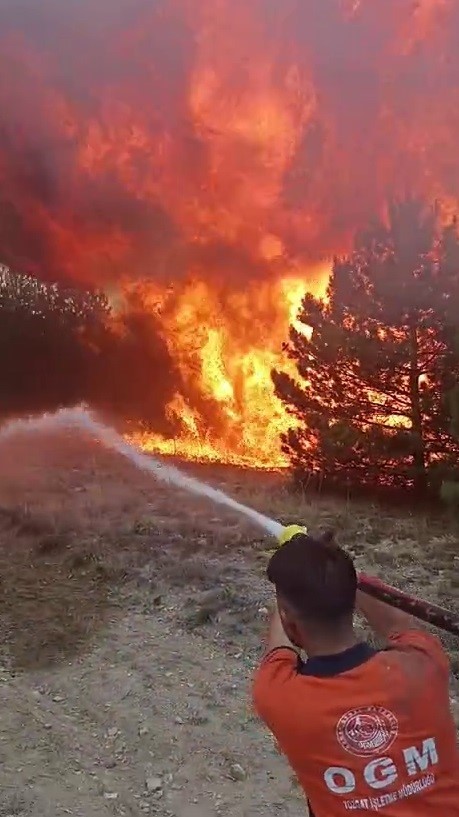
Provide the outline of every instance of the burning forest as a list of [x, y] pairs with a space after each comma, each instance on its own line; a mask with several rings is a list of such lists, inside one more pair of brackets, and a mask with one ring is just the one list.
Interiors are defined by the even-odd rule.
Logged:
[[[349, 251], [357, 234], [373, 215], [381, 215], [389, 197], [407, 195], [438, 202], [446, 217], [459, 209], [459, 163], [455, 138], [459, 130], [459, 7], [456, 0], [288, 0], [284, 2], [228, 0], [157, 0], [125, 0], [67, 3], [50, 0], [4, 0], [0, 10], [0, 101], [3, 119], [0, 128], [0, 259], [18, 273], [37, 277], [46, 292], [55, 280], [65, 289], [104, 293], [104, 302], [89, 294], [100, 313], [99, 352], [82, 378], [92, 385], [80, 397], [97, 393], [97, 404], [123, 417], [146, 449], [271, 468], [285, 464], [278, 436], [291, 422], [270, 381], [272, 369], [289, 367], [281, 348], [306, 292], [325, 295], [333, 257]], [[69, 348], [55, 349], [53, 376], [40, 377], [41, 398], [18, 373], [16, 393], [7, 395], [7, 413], [37, 409], [79, 398], [78, 391], [59, 388], [64, 352], [77, 370], [84, 362]], [[34, 359], [40, 372], [40, 349], [30, 349], [23, 338], [15, 361]]]

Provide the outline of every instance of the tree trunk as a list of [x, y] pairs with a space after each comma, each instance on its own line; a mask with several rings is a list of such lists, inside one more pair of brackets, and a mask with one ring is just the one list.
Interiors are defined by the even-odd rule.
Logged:
[[419, 375], [418, 346], [417, 326], [412, 326], [409, 331], [410, 345], [410, 364], [409, 381], [411, 410], [412, 430], [414, 441], [413, 455], [414, 475], [414, 490], [421, 493], [427, 489], [427, 479], [425, 449], [423, 434], [423, 421], [420, 402]]

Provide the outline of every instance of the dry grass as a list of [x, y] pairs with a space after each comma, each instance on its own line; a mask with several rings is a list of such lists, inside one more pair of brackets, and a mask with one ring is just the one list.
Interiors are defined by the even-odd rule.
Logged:
[[[203, 815], [278, 814], [292, 817], [305, 809], [283, 761], [250, 710], [247, 682], [257, 664], [272, 590], [262, 578], [271, 541], [247, 520], [211, 503], [168, 489], [96, 444], [75, 437], [37, 437], [0, 441], [0, 687], [4, 701], [0, 731], [1, 775], [0, 816], [47, 817], [64, 813], [103, 817], [113, 814]], [[335, 527], [358, 561], [396, 584], [457, 607], [457, 537], [440, 522], [322, 498], [302, 498], [291, 494], [280, 476], [228, 469], [185, 466], [189, 470], [246, 503], [283, 522], [302, 521], [312, 528]], [[158, 801], [146, 792], [145, 780], [158, 774], [165, 779], [164, 796]], [[235, 781], [230, 768], [237, 763], [243, 767], [243, 779]], [[450, 654], [459, 672], [457, 644], [449, 642]]]
[[[20, 437], [3, 444], [0, 471], [0, 531], [1, 619], [3, 623], [3, 662], [17, 670], [43, 667], [85, 648], [128, 605], [152, 611], [167, 602], [168, 595], [180, 593], [183, 605], [182, 617], [186, 627], [200, 627], [215, 623], [227, 628], [228, 637], [236, 637], [240, 629], [257, 635], [261, 625], [255, 611], [266, 593], [260, 576], [268, 540], [243, 519], [208, 503], [167, 489], [116, 456], [94, 444], [72, 437]], [[186, 466], [188, 470], [229, 492], [233, 497], [285, 523], [303, 521], [312, 529], [333, 527], [360, 564], [400, 586], [447, 606], [458, 607], [459, 537], [444, 521], [360, 504], [291, 494], [282, 475], [256, 475], [233, 468]], [[459, 675], [459, 645], [449, 640], [453, 664]]]

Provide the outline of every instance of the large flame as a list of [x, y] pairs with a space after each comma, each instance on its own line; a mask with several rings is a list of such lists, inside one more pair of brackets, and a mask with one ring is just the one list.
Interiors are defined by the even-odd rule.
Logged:
[[[152, 430], [132, 433], [145, 447], [183, 456], [224, 460], [266, 467], [283, 465], [278, 435], [290, 422], [272, 392], [270, 369], [283, 364], [281, 348], [305, 290], [324, 294], [333, 253], [349, 249], [354, 233], [389, 195], [408, 192], [439, 199], [452, 210], [459, 192], [459, 162], [455, 137], [459, 130], [458, 0], [282, 0], [207, 0], [107, 0], [64, 3], [59, 0], [4, 0], [0, 9], [0, 103], [3, 117], [0, 129], [0, 258], [15, 267], [44, 276], [104, 287], [116, 308], [153, 312], [174, 364], [177, 380], [161, 410], [172, 431], [167, 437]], [[169, 373], [147, 370], [141, 375], [156, 381]]]
[[[211, 287], [202, 282], [193, 282], [183, 290], [171, 311], [163, 304], [163, 328], [172, 354], [179, 367], [187, 394], [197, 393], [196, 400], [213, 405], [213, 424], [209, 424], [208, 412], [203, 414], [178, 391], [165, 410], [178, 430], [177, 436], [167, 439], [157, 434], [133, 433], [132, 440], [147, 450], [201, 460], [222, 461], [265, 468], [282, 467], [288, 463], [280, 451], [279, 436], [292, 422], [273, 393], [270, 372], [282, 362], [280, 350], [291, 323], [295, 323], [305, 286], [304, 279], [281, 278], [275, 282], [262, 282], [245, 293], [239, 292], [230, 293], [223, 308]], [[330, 269], [318, 268], [315, 288], [318, 294], [325, 289]], [[234, 320], [228, 320], [228, 309], [234, 314]]]

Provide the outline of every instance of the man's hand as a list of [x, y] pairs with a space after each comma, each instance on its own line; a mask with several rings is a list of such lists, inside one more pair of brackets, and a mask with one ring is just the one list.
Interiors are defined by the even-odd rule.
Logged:
[[422, 629], [421, 625], [409, 614], [393, 607], [382, 601], [378, 600], [363, 592], [358, 589], [356, 597], [356, 609], [367, 621], [373, 631], [380, 637], [386, 640], [393, 633], [397, 633], [404, 632], [415, 629]]

